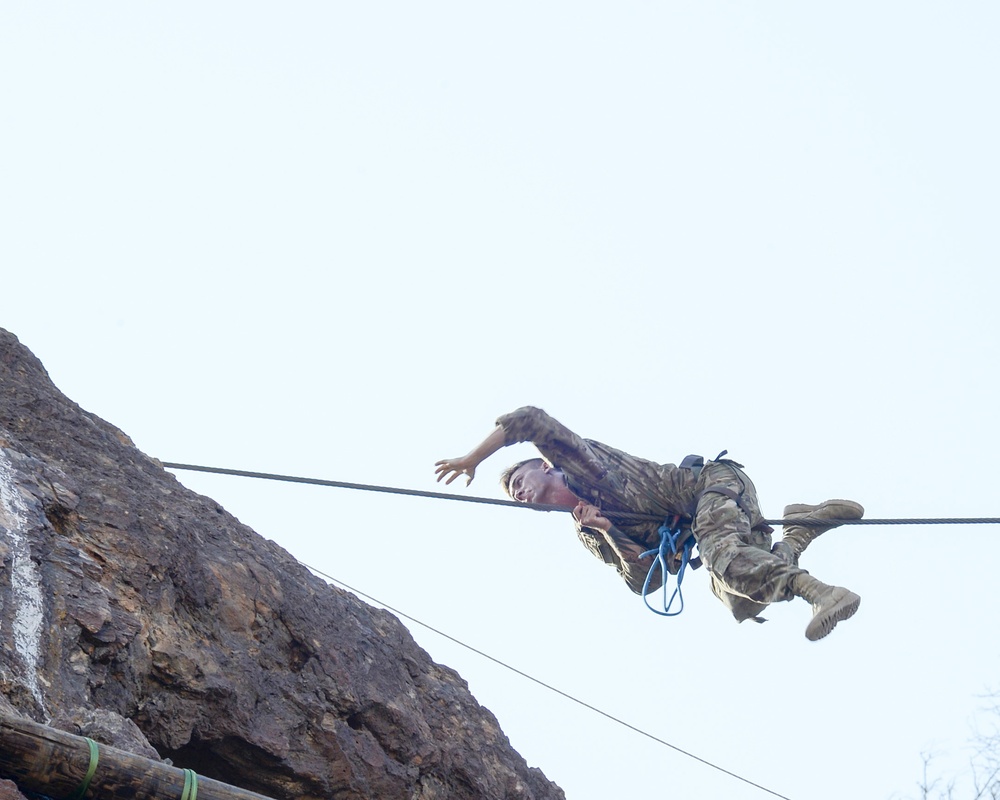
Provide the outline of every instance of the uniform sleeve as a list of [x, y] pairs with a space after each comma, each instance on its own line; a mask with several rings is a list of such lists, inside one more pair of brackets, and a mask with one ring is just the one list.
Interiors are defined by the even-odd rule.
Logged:
[[[650, 567], [656, 560], [653, 556], [640, 560], [639, 556], [648, 549], [627, 536], [614, 526], [606, 533], [600, 530], [577, 525], [578, 537], [591, 553], [607, 564], [613, 566], [634, 593], [641, 594]], [[663, 576], [658, 569], [650, 582], [649, 592], [661, 587]]]
[[497, 418], [497, 424], [504, 429], [505, 445], [530, 441], [552, 465], [565, 471], [580, 473], [599, 480], [608, 470], [588, 441], [578, 436], [542, 410], [534, 407], [527, 406]]

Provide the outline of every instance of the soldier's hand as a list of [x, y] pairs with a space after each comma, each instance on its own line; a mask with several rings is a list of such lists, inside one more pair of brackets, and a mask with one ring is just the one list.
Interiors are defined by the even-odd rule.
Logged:
[[601, 510], [596, 506], [581, 500], [574, 509], [572, 513], [575, 519], [583, 526], [602, 530], [606, 532], [610, 530], [612, 524], [610, 520], [602, 515]]
[[461, 475], [467, 475], [467, 486], [471, 483], [475, 476], [475, 471], [477, 464], [473, 463], [466, 457], [461, 458], [447, 459], [436, 462], [436, 466], [437, 482], [444, 480], [445, 484], [448, 485]]

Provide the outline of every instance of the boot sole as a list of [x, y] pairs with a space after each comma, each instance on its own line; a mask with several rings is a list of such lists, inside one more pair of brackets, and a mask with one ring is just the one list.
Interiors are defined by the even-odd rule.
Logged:
[[786, 518], [794, 514], [811, 514], [819, 511], [836, 510], [836, 514], [830, 519], [861, 519], [865, 513], [862, 505], [856, 502], [848, 500], [829, 500], [817, 505], [803, 504], [792, 504], [785, 507], [782, 515]]
[[843, 589], [844, 595], [830, 608], [824, 613], [813, 618], [806, 629], [806, 638], [813, 642], [823, 638], [833, 631], [838, 622], [846, 620], [853, 616], [858, 610], [861, 600], [860, 596], [846, 589]]

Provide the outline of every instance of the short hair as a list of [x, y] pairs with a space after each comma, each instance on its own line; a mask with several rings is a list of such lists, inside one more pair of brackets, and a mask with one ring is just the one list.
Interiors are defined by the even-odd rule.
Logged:
[[543, 465], [547, 463], [542, 457], [536, 457], [521, 461], [506, 468], [501, 474], [500, 479], [500, 483], [504, 491], [508, 496], [513, 498], [510, 489], [510, 483], [515, 472], [526, 465], [533, 464]]

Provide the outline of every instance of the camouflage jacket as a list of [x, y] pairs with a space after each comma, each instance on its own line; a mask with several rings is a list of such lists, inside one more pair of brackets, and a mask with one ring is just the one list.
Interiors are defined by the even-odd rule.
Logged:
[[[691, 470], [645, 460], [595, 441], [581, 438], [539, 408], [525, 407], [498, 418], [497, 424], [503, 428], [507, 445], [531, 441], [548, 462], [562, 471], [572, 493], [601, 509], [614, 523], [610, 532], [577, 526], [577, 533], [583, 544], [596, 556], [617, 569], [632, 591], [640, 594], [653, 558], [639, 559], [641, 553], [658, 547], [660, 542], [659, 528], [662, 522], [678, 514], [685, 518], [691, 518], [697, 498], [697, 477]], [[655, 515], [655, 520], [614, 520], [615, 511]], [[658, 588], [662, 577], [658, 570], [649, 588]], [[676, 572], [680, 559], [675, 559], [669, 566], [671, 572]]]

